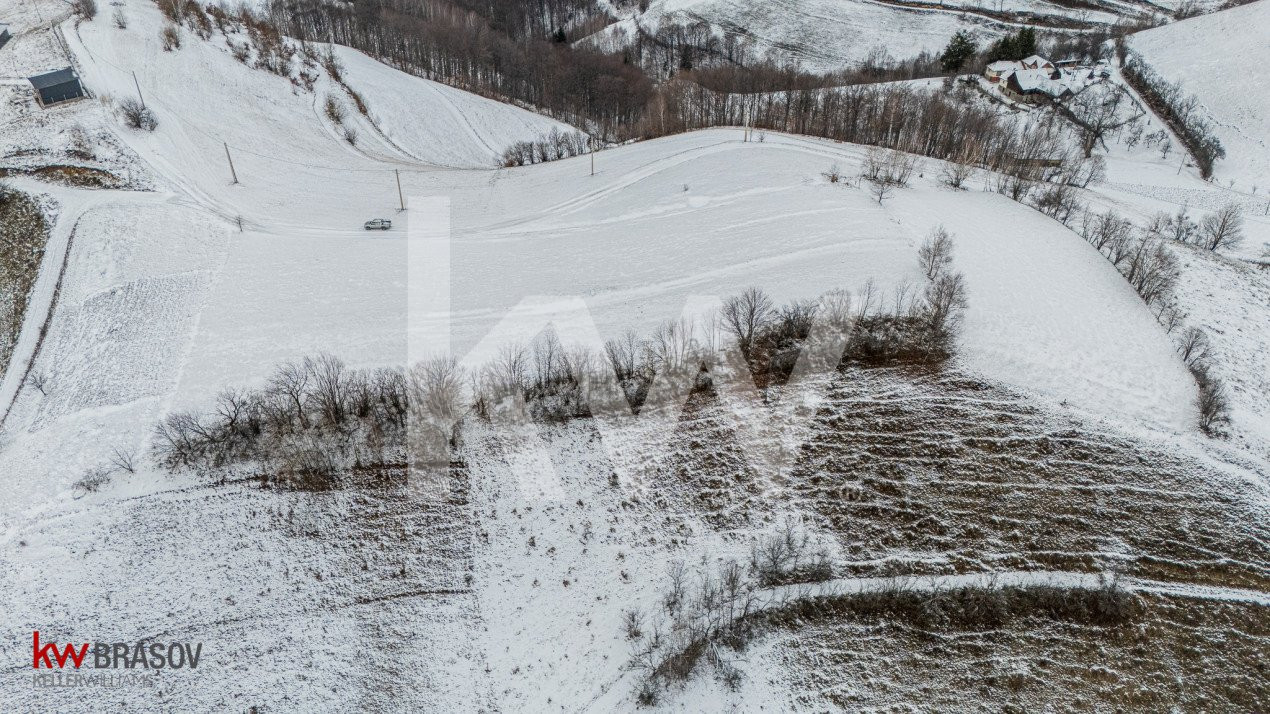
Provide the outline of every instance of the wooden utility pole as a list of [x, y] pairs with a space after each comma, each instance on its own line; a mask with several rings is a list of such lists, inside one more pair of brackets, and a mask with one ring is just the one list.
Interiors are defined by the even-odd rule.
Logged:
[[144, 100], [136, 75], [135, 71], [132, 71], [132, 76], [134, 80], [134, 84], [137, 90], [140, 102], [143, 109], [146, 108]]
[[230, 153], [227, 144], [223, 142], [224, 147], [227, 159], [233, 180], [232, 183], [237, 184], [239, 183], [236, 174]]
[[404, 197], [400, 180], [399, 169], [394, 169], [399, 196], [399, 201], [400, 205], [399, 212], [405, 212]]
[[590, 175], [593, 176], [595, 175], [595, 152], [596, 148], [594, 138], [590, 142], [590, 157], [591, 171]]

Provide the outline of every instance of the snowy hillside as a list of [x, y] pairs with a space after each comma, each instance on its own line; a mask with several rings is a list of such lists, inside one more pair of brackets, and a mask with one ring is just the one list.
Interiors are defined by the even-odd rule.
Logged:
[[1217, 163], [1216, 178], [1244, 193], [1257, 192], [1266, 200], [1270, 199], [1270, 98], [1267, 94], [1265, 79], [1257, 68], [1270, 64], [1270, 42], [1264, 33], [1249, 30], [1270, 26], [1270, 3], [1261, 1], [1224, 11], [1200, 16], [1137, 34], [1131, 38], [1130, 46], [1169, 82], [1178, 83], [1184, 92], [1198, 98], [1197, 111], [1214, 122], [1215, 132], [1225, 148], [1226, 157]]
[[644, 11], [629, 17], [619, 3], [614, 12], [624, 20], [607, 28], [601, 36], [593, 39], [601, 44], [634, 34], [636, 26], [653, 35], [661, 26], [706, 23], [715, 33], [735, 34], [746, 39], [759, 55], [781, 62], [793, 61], [812, 71], [831, 71], [853, 67], [869, 59], [905, 60], [924, 52], [939, 53], [959, 29], [973, 33], [984, 46], [1023, 25], [1013, 13], [1027, 13], [1034, 24], [1079, 28], [1113, 24], [1117, 19], [1156, 11], [1154, 4], [1134, 2], [1099, 3], [1105, 9], [1074, 8], [1070, 4], [1027, 0], [999, 3], [952, 0], [944, 2], [903, 2], [887, 0], [782, 0], [773, 3], [750, 0], [653, 0]]
[[[495, 168], [509, 144], [576, 129], [541, 115], [395, 70], [351, 49], [313, 44], [278, 73], [256, 64], [260, 41], [234, 20], [164, 50], [162, 13], [151, 0], [118, 0], [91, 22], [55, 16], [0, 52], [32, 46], [77, 69], [91, 97], [43, 111], [15, 75], [31, 55], [0, 60], [11, 102], [0, 104], [0, 156], [14, 186], [58, 207], [12, 365], [0, 383], [0, 602], [0, 711], [92, 710], [120, 699], [135, 711], [618, 711], [955, 710], [995, 706], [1038, 712], [1063, 701], [1080, 710], [1259, 710], [1270, 704], [1259, 682], [1270, 588], [1270, 427], [1265, 370], [1270, 280], [1240, 257], [1181, 247], [1179, 299], [1191, 322], [1212, 332], [1214, 368], [1232, 389], [1232, 439], [1208, 438], [1197, 429], [1196, 382], [1167, 329], [1116, 268], [1075, 230], [999, 189], [982, 169], [954, 190], [937, 160], [921, 159], [907, 184], [876, 195], [863, 174], [869, 147], [726, 126], [615, 146], [591, 155], [514, 168]], [[684, 315], [704, 326], [721, 300], [758, 286], [780, 307], [844, 288], [883, 329], [912, 329], [912, 304], [932, 280], [917, 259], [926, 237], [945, 227], [967, 300], [947, 363], [830, 362], [822, 372], [760, 391], [735, 365], [691, 366], [685, 394], [616, 419], [521, 417], [525, 392], [465, 408], [461, 428], [441, 434], [452, 452], [423, 479], [406, 457], [379, 463], [387, 436], [321, 390], [347, 388], [364, 369], [390, 375], [413, 360], [449, 350], [476, 374], [551, 324], [562, 335], [677, 337], [663, 326]], [[825, 68], [856, 61], [881, 44], [897, 55], [942, 46], [960, 26], [995, 32], [971, 16], [870, 2], [765, 4], [659, 0], [638, 21], [678, 15], [744, 25], [774, 50]], [[197, 670], [145, 672], [146, 684], [103, 693], [91, 687], [42, 687], [31, 671], [32, 631], [66, 642], [203, 642], [205, 659]], [[332, 413], [348, 472], [330, 483], [287, 482], [261, 454], [161, 462], [158, 424], [185, 413], [233, 422], [247, 441], [273, 428], [285, 433], [288, 469], [305, 476], [317, 422]], [[1206, 215], [1240, 194], [1202, 181], [1154, 149], [1128, 148], [1109, 140], [1107, 181], [1075, 192], [1094, 209], [1114, 208], [1138, 223], [1184, 206]], [[319, 352], [345, 360], [348, 372], [307, 371], [296, 396], [242, 416], [231, 406]], [[684, 640], [685, 611], [717, 615], [740, 603], [758, 624], [737, 641]], [[655, 693], [644, 688], [675, 648], [698, 648], [699, 667]], [[118, 104], [140, 93], [158, 123], [152, 132], [125, 126]], [[1270, 219], [1245, 210], [1248, 241], [1270, 240]], [[80, 184], [42, 169], [69, 166], [95, 179]], [[387, 391], [365, 398], [367, 414], [392, 401]], [[391, 230], [364, 230], [372, 218], [392, 220]]]

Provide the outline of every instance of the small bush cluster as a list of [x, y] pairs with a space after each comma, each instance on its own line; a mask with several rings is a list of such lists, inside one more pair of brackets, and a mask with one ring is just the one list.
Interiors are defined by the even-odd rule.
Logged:
[[374, 470], [404, 465], [408, 456], [412, 465], [447, 465], [458, 438], [458, 422], [462, 410], [457, 365], [451, 360], [434, 360], [418, 364], [408, 372], [397, 367], [355, 371], [333, 356], [325, 354], [282, 365], [277, 368], [265, 387], [257, 390], [224, 389], [217, 397], [213, 413], [172, 412], [156, 427], [154, 445], [156, 459], [167, 468], [216, 468], [236, 463], [256, 463], [278, 483], [312, 489], [338, 486], [340, 473], [358, 469]]
[[501, 164], [505, 167], [513, 167], [537, 164], [587, 154], [591, 149], [590, 137], [580, 132], [562, 132], [554, 128], [549, 133], [531, 141], [518, 141], [504, 152]]
[[828, 549], [824, 544], [813, 539], [809, 532], [792, 519], [787, 519], [780, 529], [761, 538], [751, 546], [750, 564], [751, 572], [760, 586], [765, 587], [798, 583], [821, 582], [833, 578], [833, 571]]
[[1174, 215], [1159, 214], [1154, 218], [1150, 228], [1155, 232], [1176, 241], [1197, 246], [1210, 251], [1238, 247], [1244, 239], [1242, 211], [1236, 203], [1228, 203], [1198, 222], [1191, 219], [1185, 205]]
[[157, 127], [158, 122], [152, 111], [147, 108], [136, 98], [129, 97], [119, 101], [118, 108], [126, 126], [135, 129], [149, 131], [154, 131]]
[[0, 375], [7, 368], [21, 328], [33, 287], [37, 280], [49, 233], [49, 225], [38, 199], [0, 180], [0, 247], [0, 312]]
[[[818, 594], [810, 587], [788, 591], [788, 599], [760, 599], [763, 589], [786, 584], [769, 576], [774, 570], [761, 563], [747, 576], [733, 560], [720, 566], [717, 573], [704, 573], [694, 580], [679, 561], [671, 565], [662, 602], [665, 611], [652, 619], [651, 627], [639, 610], [629, 611], [624, 619], [624, 631], [633, 648], [632, 665], [644, 673], [638, 688], [638, 701], [645, 706], [655, 705], [668, 684], [689, 680], [703, 663], [711, 665], [725, 684], [735, 688], [742, 676], [734, 663], [751, 641], [764, 630], [798, 628], [820, 621], [892, 622], [937, 637], [950, 630], [994, 631], [1020, 619], [1046, 619], [1068, 621], [1094, 627], [1117, 627], [1130, 623], [1141, 614], [1142, 602], [1113, 578], [1105, 578], [1096, 588], [1045, 584], [1003, 587], [992, 584], [944, 589], [919, 589], [898, 579], [879, 588], [853, 592]], [[764, 542], [775, 547], [788, 566], [788, 535], [776, 534]], [[828, 567], [820, 575], [816, 580], [829, 580]]]
[[161, 32], [161, 36], [162, 46], [164, 51], [170, 51], [181, 48], [181, 35], [179, 27], [174, 24], [169, 24], [164, 26]]
[[780, 529], [761, 538], [753, 545], [749, 571], [734, 560], [723, 562], [712, 572], [703, 572], [693, 578], [682, 561], [673, 562], [668, 569], [665, 588], [657, 611], [648, 616], [638, 610], [628, 610], [623, 619], [624, 634], [632, 645], [632, 665], [644, 673], [639, 692], [640, 703], [655, 705], [667, 683], [688, 680], [703, 659], [708, 660], [728, 685], [734, 686], [740, 682], [740, 671], [718, 645], [734, 652], [742, 650], [753, 633], [753, 617], [758, 611], [756, 594], [761, 588], [779, 584], [820, 582], [833, 577], [827, 550], [813, 540], [797, 521], [787, 520]]
[[871, 192], [880, 204], [886, 198], [890, 196], [894, 188], [907, 186], [912, 175], [920, 164], [916, 155], [895, 150], [890, 150], [875, 146], [869, 148], [861, 168], [861, 177], [869, 181], [871, 185]]
[[325, 98], [324, 103], [324, 112], [328, 118], [334, 123], [338, 125], [342, 125], [347, 117], [347, 110], [344, 104], [337, 97], [328, 94]]
[[1100, 627], [1120, 626], [1131, 622], [1140, 612], [1141, 604], [1136, 596], [1122, 587], [1113, 579], [1108, 579], [1097, 588], [1067, 587], [1053, 585], [964, 587], [944, 590], [918, 590], [898, 582], [878, 590], [840, 595], [799, 598], [781, 607], [765, 611], [755, 616], [767, 625], [793, 627], [824, 619], [867, 621], [889, 620], [929, 632], [951, 629], [980, 631], [998, 629], [1015, 619], [1044, 618]]
[[90, 21], [94, 19], [98, 12], [98, 7], [95, 0], [74, 0], [71, 4], [72, 10], [79, 17], [86, 21]]

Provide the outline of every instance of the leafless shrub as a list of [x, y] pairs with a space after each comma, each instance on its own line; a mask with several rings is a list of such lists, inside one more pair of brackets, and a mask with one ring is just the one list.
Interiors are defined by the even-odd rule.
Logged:
[[116, 28], [121, 30], [126, 29], [128, 25], [126, 16], [122, 8], [116, 8], [112, 14], [112, 20], [113, 24]]
[[132, 474], [135, 474], [135, 452], [125, 448], [117, 446], [112, 448], [112, 455], [110, 461], [113, 468]]
[[1190, 369], [1197, 382], [1198, 388], [1196, 403], [1199, 425], [1202, 431], [1209, 436], [1219, 436], [1223, 434], [1224, 427], [1230, 423], [1230, 404], [1225, 386], [1211, 371], [1205, 360], [1198, 360], [1191, 363]]
[[882, 204], [885, 199], [890, 197], [894, 190], [894, 185], [885, 181], [872, 181], [870, 184], [870, 192], [880, 205]]
[[1122, 262], [1121, 271], [1130, 284], [1148, 305], [1154, 305], [1168, 298], [1172, 293], [1177, 277], [1178, 271], [1176, 261], [1160, 240], [1147, 236], [1142, 236], [1133, 241]]
[[945, 162], [941, 170], [941, 177], [944, 182], [951, 187], [957, 189], [961, 189], [967, 181], [971, 179], [976, 172], [976, 169], [971, 163], [961, 158], [950, 160]]
[[1104, 213], [1085, 212], [1080, 229], [1081, 236], [1096, 249], [1104, 253], [1112, 245], [1125, 243], [1131, 238], [1134, 226], [1132, 222], [1111, 211]]
[[42, 396], [47, 396], [47, 388], [49, 383], [49, 379], [46, 372], [39, 370], [35, 370], [29, 374], [26, 381], [27, 385], [39, 391]]
[[232, 56], [238, 61], [244, 64], [248, 64], [251, 58], [251, 49], [249, 44], [245, 42], [241, 43], [231, 42], [227, 40]]
[[358, 137], [358, 134], [355, 128], [351, 126], [344, 126], [341, 131], [342, 137], [351, 145], [356, 145]]
[[154, 131], [158, 123], [153, 113], [136, 98], [128, 97], [119, 101], [118, 108], [123, 118], [125, 125], [134, 129], [149, 131]]
[[1069, 225], [1081, 207], [1075, 191], [1071, 185], [1066, 183], [1045, 183], [1040, 185], [1032, 200], [1033, 206], [1041, 212], [1057, 220], [1065, 225]]
[[793, 583], [817, 582], [827, 580], [833, 576], [827, 548], [812, 538], [806, 529], [793, 519], [787, 519], [777, 531], [764, 537], [751, 546], [751, 568], [756, 575], [758, 583], [765, 587]]
[[628, 640], [638, 640], [642, 638], [643, 615], [638, 608], [634, 608], [623, 611], [623, 626], [625, 634]]
[[179, 27], [174, 24], [164, 25], [161, 31], [161, 40], [164, 51], [170, 51], [181, 48], [181, 35]]
[[668, 585], [662, 601], [665, 608], [671, 615], [676, 614], [685, 603], [687, 580], [687, 573], [685, 565], [682, 561], [675, 560], [671, 563], [667, 572]]
[[331, 80], [337, 83], [341, 83], [343, 76], [343, 66], [331, 47], [328, 47], [326, 52], [321, 56], [321, 63], [323, 68], [327, 73]]
[[98, 7], [95, 0], [72, 0], [71, 5], [73, 12], [85, 21], [90, 21], [94, 19], [98, 12]]
[[105, 467], [96, 467], [89, 470], [79, 479], [74, 483], [73, 487], [80, 492], [89, 493], [94, 493], [98, 491], [110, 481], [110, 470]]
[[838, 164], [834, 163], [829, 170], [822, 174], [824, 178], [834, 185], [840, 182], [842, 178], [842, 171]]
[[953, 244], [952, 237], [941, 224], [931, 232], [924, 241], [918, 252], [919, 263], [924, 273], [929, 280], [933, 280], [947, 269], [952, 264]]
[[327, 94], [325, 98], [324, 105], [324, 112], [329, 119], [336, 124], [343, 124], [347, 114], [347, 110], [344, 104], [336, 96]]
[[942, 273], [928, 285], [925, 294], [925, 312], [932, 334], [938, 336], [946, 336], [953, 332], [959, 321], [960, 316], [967, 305], [963, 276], [959, 273]]

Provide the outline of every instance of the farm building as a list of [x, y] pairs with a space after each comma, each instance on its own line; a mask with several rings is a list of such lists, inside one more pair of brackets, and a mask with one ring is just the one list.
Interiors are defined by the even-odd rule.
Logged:
[[1056, 70], [1030, 69], [1012, 72], [1001, 85], [1001, 92], [1006, 96], [1016, 101], [1028, 103], [1036, 103], [1049, 99], [1060, 100], [1072, 94], [1072, 90], [1061, 81], [1062, 75]]
[[1023, 69], [1053, 70], [1055, 65], [1043, 57], [1034, 54], [1020, 61]]
[[68, 67], [63, 69], [28, 78], [35, 90], [37, 100], [43, 108], [54, 104], [85, 96], [84, 91], [77, 74], [72, 68]]
[[1006, 60], [998, 60], [987, 65], [984, 74], [988, 81], [994, 83], [998, 82], [1005, 76], [1019, 68], [1019, 63]]

